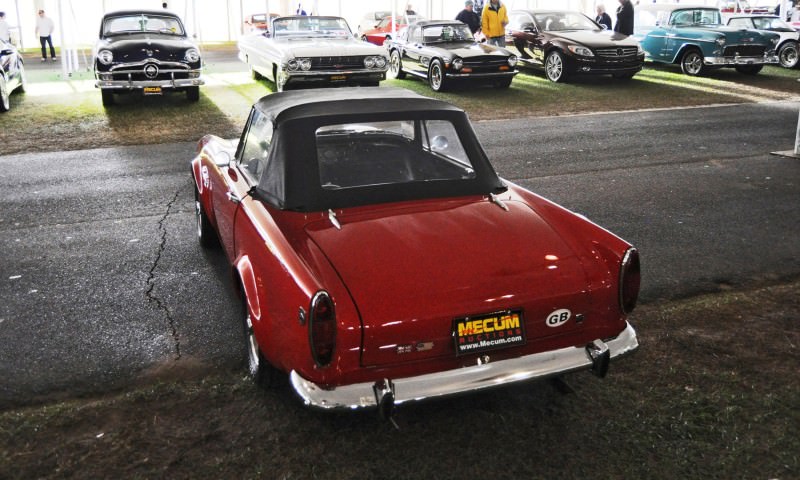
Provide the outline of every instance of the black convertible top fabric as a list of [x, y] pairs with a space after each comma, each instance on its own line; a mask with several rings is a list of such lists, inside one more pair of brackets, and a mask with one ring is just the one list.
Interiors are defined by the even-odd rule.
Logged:
[[[257, 102], [252, 109], [263, 113], [272, 121], [274, 130], [268, 162], [259, 179], [256, 191], [260, 199], [278, 208], [306, 212], [390, 202], [471, 195], [487, 195], [505, 190], [505, 186], [494, 171], [477, 139], [466, 115], [462, 110], [448, 103], [428, 98], [403, 89], [366, 87], [313, 89], [284, 92], [267, 96]], [[475, 178], [466, 179], [375, 185], [337, 190], [324, 189], [321, 184], [316, 142], [316, 132], [319, 127], [344, 123], [426, 119], [448, 120], [454, 125], [475, 172]]]

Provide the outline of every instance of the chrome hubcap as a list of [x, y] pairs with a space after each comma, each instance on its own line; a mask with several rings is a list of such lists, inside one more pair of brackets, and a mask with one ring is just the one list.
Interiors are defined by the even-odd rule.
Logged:
[[442, 74], [438, 64], [432, 67], [431, 74], [431, 83], [435, 90], [436, 89], [440, 88], [441, 84], [441, 80]]
[[563, 70], [563, 65], [561, 59], [558, 55], [554, 54], [548, 57], [547, 66], [547, 74], [550, 79], [555, 80], [559, 79], [561, 77]]
[[697, 74], [700, 71], [702, 63], [702, 58], [698, 55], [694, 54], [690, 54], [685, 62], [687, 71], [693, 74]]

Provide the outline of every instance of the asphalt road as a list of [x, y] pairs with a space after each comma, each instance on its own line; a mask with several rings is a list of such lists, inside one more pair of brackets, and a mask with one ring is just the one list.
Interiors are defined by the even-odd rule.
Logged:
[[[188, 164], [195, 147], [192, 143], [0, 157], [0, 393], [0, 408], [30, 402], [39, 396], [63, 392], [70, 395], [109, 390], [166, 371], [242, 368], [243, 342], [235, 303], [222, 254], [204, 252], [195, 241], [192, 192]], [[639, 246], [643, 261], [643, 301], [648, 302], [797, 277], [800, 272], [800, 160], [769, 155], [793, 148], [800, 104], [793, 102], [645, 112], [634, 112], [477, 123], [475, 128], [498, 171], [507, 178], [583, 214]]]

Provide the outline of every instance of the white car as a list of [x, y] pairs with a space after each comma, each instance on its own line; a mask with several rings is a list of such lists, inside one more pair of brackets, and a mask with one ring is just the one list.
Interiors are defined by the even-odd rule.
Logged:
[[774, 15], [744, 15], [738, 14], [730, 17], [727, 21], [728, 26], [738, 27], [776, 33], [780, 35], [779, 43], [776, 49], [779, 59], [780, 65], [786, 68], [797, 68], [800, 49], [800, 33], [789, 25], [779, 17]]
[[385, 79], [388, 66], [388, 55], [385, 49], [356, 39], [344, 18], [329, 16], [288, 16], [273, 19], [269, 31], [242, 36], [238, 43], [239, 59], [248, 65], [254, 78], [264, 77], [274, 82], [277, 90], [281, 91], [302, 84], [319, 87], [341, 85], [378, 86], [380, 81]]

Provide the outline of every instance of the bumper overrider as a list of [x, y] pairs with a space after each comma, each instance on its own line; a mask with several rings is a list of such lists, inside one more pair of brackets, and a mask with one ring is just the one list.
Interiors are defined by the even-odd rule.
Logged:
[[638, 348], [638, 339], [633, 327], [626, 323], [626, 327], [616, 338], [605, 340], [597, 339], [585, 346], [564, 348], [495, 362], [478, 361], [474, 366], [404, 378], [386, 379], [372, 383], [367, 382], [330, 388], [323, 388], [303, 378], [295, 371], [290, 372], [290, 380], [294, 389], [307, 405], [324, 409], [353, 409], [378, 406], [381, 411], [390, 410], [393, 406], [404, 402], [474, 391], [535, 379], [541, 379], [579, 370], [589, 369], [599, 376], [605, 376], [610, 359], [631, 353]]

